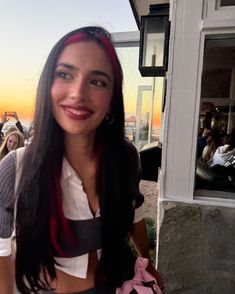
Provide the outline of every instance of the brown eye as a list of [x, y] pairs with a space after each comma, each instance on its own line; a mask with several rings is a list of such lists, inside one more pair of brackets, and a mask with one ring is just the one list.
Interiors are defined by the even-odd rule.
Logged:
[[62, 71], [57, 71], [55, 75], [57, 77], [63, 79], [67, 79], [65, 80], [70, 79], [73, 77], [68, 73], [63, 71]]
[[95, 79], [91, 81], [92, 84], [99, 87], [106, 87], [107, 85], [108, 84], [104, 81], [96, 79]]

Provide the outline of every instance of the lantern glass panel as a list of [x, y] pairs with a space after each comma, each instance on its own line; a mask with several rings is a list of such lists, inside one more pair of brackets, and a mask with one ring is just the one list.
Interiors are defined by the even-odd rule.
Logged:
[[143, 56], [143, 66], [155, 66], [162, 67], [164, 64], [164, 60], [163, 58], [164, 54], [165, 34], [166, 22], [168, 22], [168, 18], [165, 16], [164, 16], [156, 18], [157, 17], [148, 17], [145, 19], [144, 28], [144, 33]]

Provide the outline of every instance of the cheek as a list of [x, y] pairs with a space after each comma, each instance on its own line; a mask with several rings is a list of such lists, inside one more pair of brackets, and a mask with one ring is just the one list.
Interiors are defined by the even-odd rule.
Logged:
[[100, 97], [96, 97], [98, 98], [94, 100], [94, 103], [97, 105], [95, 106], [101, 109], [99, 110], [104, 110], [102, 111], [106, 113], [109, 112], [110, 108], [111, 108], [112, 96], [112, 91], [108, 92], [110, 93], [105, 93], [107, 94]]
[[57, 88], [55, 84], [53, 84], [51, 89], [51, 93], [52, 105], [58, 100], [58, 92]]
[[99, 114], [104, 117], [105, 117], [108, 112], [110, 112], [110, 109], [111, 99], [107, 99], [109, 100], [98, 100], [96, 103], [96, 109], [98, 109]]
[[51, 102], [52, 112], [54, 116], [55, 118], [56, 116], [57, 103], [59, 100], [59, 92], [56, 86], [54, 85], [53, 84], [51, 91]]
[[55, 101], [53, 102], [58, 102], [60, 99], [64, 97], [66, 89], [67, 88], [60, 84], [57, 80], [55, 80], [52, 85], [51, 88], [51, 94], [52, 102]]

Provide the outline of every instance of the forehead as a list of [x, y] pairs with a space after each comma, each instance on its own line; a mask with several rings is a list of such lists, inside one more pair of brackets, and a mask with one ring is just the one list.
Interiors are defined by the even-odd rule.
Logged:
[[72, 43], [66, 46], [62, 51], [58, 58], [57, 63], [57, 64], [62, 63], [66, 63], [81, 67], [85, 67], [93, 69], [102, 69], [108, 71], [110, 74], [113, 73], [111, 61], [110, 61], [109, 57], [103, 48], [100, 46], [94, 41], [81, 41], [73, 43]]
[[17, 141], [18, 137], [15, 135], [10, 135], [8, 139], [8, 140], [12, 140]]

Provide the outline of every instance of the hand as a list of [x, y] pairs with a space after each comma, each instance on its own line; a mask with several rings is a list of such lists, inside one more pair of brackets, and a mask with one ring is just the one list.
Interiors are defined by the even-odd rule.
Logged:
[[156, 279], [157, 283], [157, 284], [160, 288], [163, 294], [164, 294], [165, 290], [163, 279], [161, 275], [155, 268], [150, 261], [149, 264], [146, 270]]
[[2, 124], [5, 124], [9, 119], [8, 120], [7, 116], [5, 112], [2, 116]]

